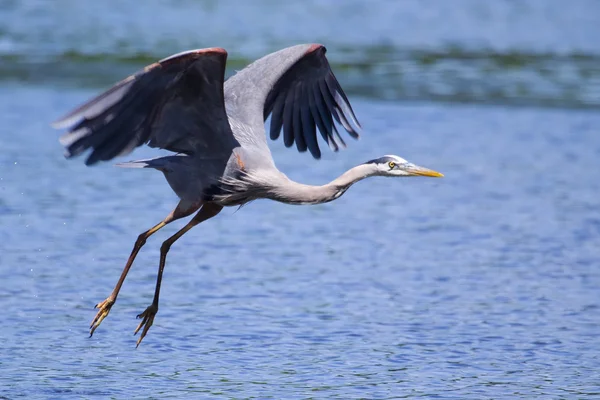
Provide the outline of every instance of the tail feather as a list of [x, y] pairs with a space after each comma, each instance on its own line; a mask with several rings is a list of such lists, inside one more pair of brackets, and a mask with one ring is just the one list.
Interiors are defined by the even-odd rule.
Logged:
[[149, 159], [137, 160], [115, 164], [115, 166], [126, 168], [153, 168], [161, 171], [165, 173], [169, 172], [175, 169], [180, 169], [185, 167], [189, 157], [182, 154], [173, 155], [160, 157]]
[[125, 162], [115, 164], [115, 166], [125, 168], [151, 168], [160, 169], [164, 167], [164, 161], [161, 161], [161, 158], [156, 158], [154, 159], [136, 160]]

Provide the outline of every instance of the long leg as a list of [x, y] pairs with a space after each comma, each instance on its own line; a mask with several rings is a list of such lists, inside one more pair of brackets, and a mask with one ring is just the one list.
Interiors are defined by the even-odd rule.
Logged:
[[114, 304], [125, 279], [136, 257], [148, 238], [163, 227], [172, 222], [190, 215], [198, 209], [201, 205], [185, 205], [180, 202], [176, 208], [162, 221], [150, 229], [140, 234], [137, 239], [130, 255], [119, 279], [116, 285], [108, 298], [94, 306], [99, 310], [91, 324], [90, 329], [90, 337], [109, 313], [111, 308]]
[[143, 319], [136, 329], [134, 335], [143, 327], [142, 333], [137, 342], [136, 347], [138, 346], [146, 335], [153, 322], [155, 316], [158, 310], [159, 299], [162, 277], [165, 265], [167, 254], [172, 244], [196, 225], [215, 216], [221, 211], [223, 207], [212, 203], [208, 203], [203, 206], [199, 212], [195, 215], [193, 219], [180, 230], [164, 242], [161, 247], [160, 257], [160, 261], [154, 297], [152, 304], [143, 312], [136, 317]]

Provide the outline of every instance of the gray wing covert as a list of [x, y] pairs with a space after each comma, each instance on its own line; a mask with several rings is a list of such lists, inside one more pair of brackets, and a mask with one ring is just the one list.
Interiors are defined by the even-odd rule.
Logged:
[[325, 54], [326, 50], [324, 46], [316, 44], [306, 44], [290, 47], [268, 55], [256, 61], [233, 76], [225, 82], [225, 100], [228, 112], [231, 116], [253, 126], [252, 134], [262, 136], [258, 138], [238, 137], [238, 140], [266, 141], [263, 129], [265, 120], [271, 115], [270, 136], [272, 140], [278, 139], [283, 127], [283, 140], [286, 147], [290, 147], [295, 143], [298, 151], [303, 152], [308, 149], [315, 159], [320, 158], [321, 154], [317, 137], [317, 129], [327, 144], [335, 151], [346, 144], [338, 131], [336, 123], [347, 131], [349, 135], [357, 139], [360, 125], [344, 92], [332, 71]]
[[237, 143], [231, 132], [224, 106], [223, 82], [227, 54], [224, 49], [211, 48], [189, 51], [177, 54], [150, 65], [143, 70], [123, 80], [102, 94], [76, 109], [53, 124], [57, 128], [68, 128], [68, 132], [61, 137], [60, 141], [66, 148], [66, 156], [70, 158], [78, 155], [89, 149], [93, 149], [86, 161], [87, 166], [130, 153], [133, 149], [146, 143], [150, 146], [187, 154], [214, 156], [231, 150]]

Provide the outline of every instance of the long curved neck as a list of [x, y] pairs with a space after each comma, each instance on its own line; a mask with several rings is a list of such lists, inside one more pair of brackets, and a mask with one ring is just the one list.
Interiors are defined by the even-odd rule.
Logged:
[[298, 183], [286, 178], [285, 181], [275, 187], [273, 191], [273, 199], [282, 202], [290, 204], [318, 204], [328, 202], [338, 198], [353, 184], [373, 174], [369, 165], [361, 164], [347, 171], [340, 176], [329, 183], [321, 186], [315, 186]]

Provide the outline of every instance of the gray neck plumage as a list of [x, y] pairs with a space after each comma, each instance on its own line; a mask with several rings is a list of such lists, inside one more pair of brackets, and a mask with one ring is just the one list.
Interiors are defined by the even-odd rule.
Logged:
[[273, 185], [269, 192], [268, 197], [274, 200], [289, 204], [317, 204], [329, 202], [338, 198], [353, 184], [369, 176], [373, 175], [373, 169], [372, 165], [366, 164], [361, 164], [349, 170], [334, 180], [327, 184], [320, 186], [315, 186], [298, 183], [291, 180], [283, 175], [283, 178]]

